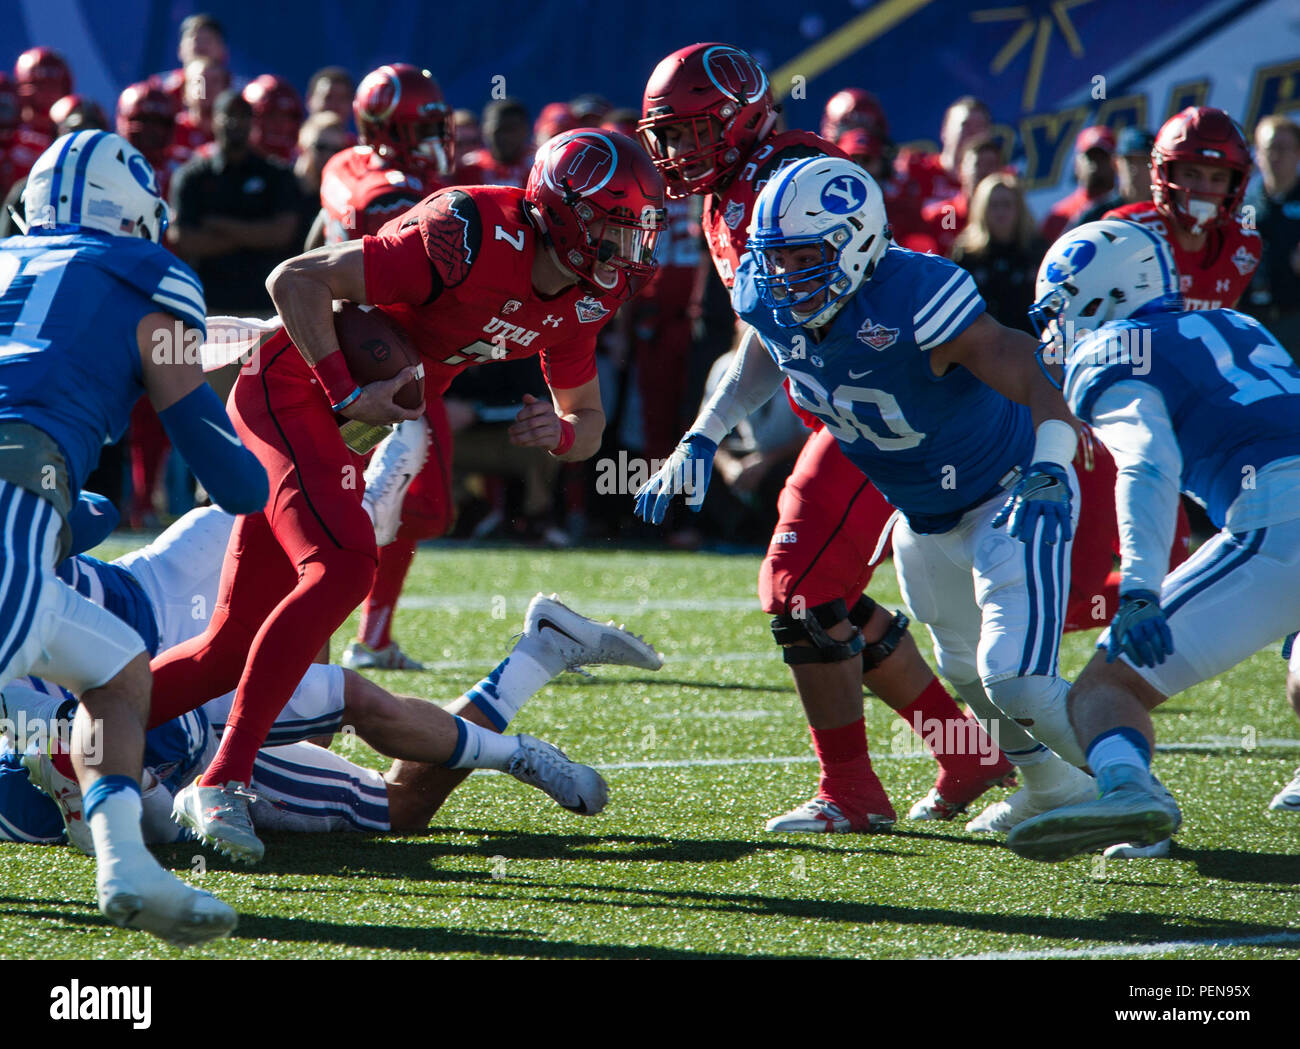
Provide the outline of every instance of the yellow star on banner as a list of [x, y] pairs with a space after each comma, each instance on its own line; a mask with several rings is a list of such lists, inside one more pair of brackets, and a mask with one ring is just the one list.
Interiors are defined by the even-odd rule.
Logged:
[[1034, 38], [1029, 67], [1022, 94], [1022, 111], [1030, 111], [1035, 107], [1054, 20], [1073, 57], [1078, 58], [1084, 54], [1084, 49], [1068, 15], [1069, 9], [1094, 1], [1090, 0], [1052, 0], [1049, 14], [1035, 15], [1027, 5], [1021, 5], [986, 9], [973, 12], [970, 17], [973, 22], [980, 23], [1014, 21], [1020, 22], [1012, 36], [990, 62], [990, 73], [1000, 75], [1016, 57], [1032, 37]]

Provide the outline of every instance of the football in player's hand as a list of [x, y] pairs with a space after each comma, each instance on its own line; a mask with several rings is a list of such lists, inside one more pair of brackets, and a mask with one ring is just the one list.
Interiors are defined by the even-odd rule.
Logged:
[[[336, 306], [334, 315], [337, 338], [351, 376], [361, 386], [393, 377], [406, 367], [420, 364], [420, 359], [410, 339], [398, 324], [378, 308], [343, 302]], [[416, 378], [402, 387], [393, 398], [402, 408], [415, 409], [424, 404], [423, 378]]]

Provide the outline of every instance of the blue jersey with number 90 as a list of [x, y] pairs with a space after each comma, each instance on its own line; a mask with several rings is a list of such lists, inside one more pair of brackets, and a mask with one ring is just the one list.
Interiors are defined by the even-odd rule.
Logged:
[[1300, 456], [1300, 371], [1274, 337], [1254, 319], [1229, 309], [1161, 314], [1107, 324], [1073, 345], [1066, 360], [1064, 394], [1070, 409], [1088, 424], [1098, 397], [1109, 387], [1122, 381], [1140, 381], [1156, 388], [1162, 395], [1182, 457], [1182, 490], [1202, 504], [1216, 526], [1222, 528], [1230, 505], [1263, 467], [1278, 459]]
[[892, 247], [882, 255], [874, 273], [826, 327], [820, 343], [805, 328], [783, 329], [759, 300], [752, 253], [743, 257], [733, 292], [733, 307], [742, 319], [753, 325], [790, 382], [794, 400], [823, 421], [844, 452], [871, 480], [890, 503], [903, 512], [914, 531], [932, 533], [952, 529], [965, 511], [997, 493], [1013, 468], [1027, 466], [1034, 446], [1029, 408], [1014, 403], [958, 365], [940, 377], [931, 369], [931, 350], [956, 338], [985, 312], [985, 305], [970, 275], [946, 259]]

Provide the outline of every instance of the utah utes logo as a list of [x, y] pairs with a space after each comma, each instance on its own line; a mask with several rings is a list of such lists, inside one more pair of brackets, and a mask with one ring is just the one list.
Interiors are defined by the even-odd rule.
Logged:
[[559, 192], [569, 191], [583, 197], [599, 191], [613, 175], [616, 165], [616, 154], [612, 143], [603, 135], [592, 132], [578, 132], [562, 136], [551, 150], [549, 162], [545, 165], [544, 176], [548, 185]]
[[387, 120], [395, 108], [400, 97], [401, 89], [396, 70], [389, 66], [384, 66], [369, 74], [362, 82], [356, 96], [361, 102], [361, 107], [369, 121], [380, 122]]
[[741, 104], [747, 104], [758, 100], [766, 92], [768, 84], [766, 74], [748, 54], [728, 46], [719, 46], [706, 50], [704, 57], [704, 68], [712, 83], [723, 93]]
[[1096, 247], [1092, 242], [1085, 240], [1078, 240], [1072, 242], [1059, 252], [1058, 258], [1049, 263], [1046, 272], [1047, 280], [1053, 283], [1061, 283], [1078, 273], [1089, 264], [1096, 254]]
[[831, 213], [841, 215], [859, 210], [866, 201], [868, 193], [865, 183], [858, 179], [846, 175], [834, 178], [824, 186], [820, 196], [822, 208]]

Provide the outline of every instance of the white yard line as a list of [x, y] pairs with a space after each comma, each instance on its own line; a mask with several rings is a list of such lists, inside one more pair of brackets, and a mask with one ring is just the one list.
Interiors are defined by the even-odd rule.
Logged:
[[1075, 958], [1104, 958], [1137, 956], [1161, 953], [1179, 953], [1202, 948], [1225, 948], [1241, 946], [1277, 946], [1293, 944], [1300, 945], [1300, 933], [1279, 933], [1260, 936], [1218, 939], [1169, 941], [1145, 944], [1116, 945], [1087, 948], [1051, 948], [1031, 950], [994, 951], [954, 957], [948, 960], [1041, 960]]

